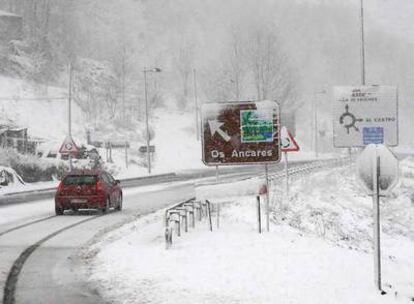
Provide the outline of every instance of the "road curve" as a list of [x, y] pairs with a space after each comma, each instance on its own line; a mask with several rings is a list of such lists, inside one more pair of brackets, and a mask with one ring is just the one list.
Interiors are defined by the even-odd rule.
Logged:
[[[40, 303], [75, 303], [105, 303], [105, 300], [101, 298], [94, 287], [87, 284], [82, 266], [83, 264], [78, 255], [79, 250], [92, 239], [97, 238], [103, 233], [134, 219], [138, 216], [142, 216], [194, 196], [194, 186], [190, 180], [193, 176], [184, 178], [185, 182], [177, 182], [140, 188], [130, 188], [124, 190], [124, 209], [121, 213], [113, 211], [101, 217], [93, 212], [70, 213], [63, 216], [54, 216], [53, 200], [46, 200], [41, 203], [45, 209], [35, 212], [37, 203], [15, 205], [8, 208], [25, 208], [31, 204], [30, 214], [26, 214], [19, 220], [11, 219], [9, 223], [0, 223], [0, 287], [0, 297], [4, 299], [4, 304], [23, 303], [35, 304]], [[255, 174], [249, 170], [238, 172], [228, 172], [219, 180], [238, 179], [257, 174], [259, 168], [255, 168]], [[281, 168], [276, 167], [275, 173]]]
[[87, 303], [106, 303], [93, 288], [86, 283], [82, 268], [82, 262], [78, 256], [79, 249], [97, 235], [130, 220], [168, 206], [181, 200], [194, 195], [193, 185], [180, 183], [167, 185], [150, 187], [146, 190], [137, 188], [130, 189], [124, 192], [124, 209], [121, 213], [113, 211], [104, 216], [91, 212], [75, 214], [67, 214], [63, 216], [51, 216], [53, 211], [53, 201], [50, 200], [50, 217], [41, 221], [35, 220], [27, 225], [23, 224], [7, 230], [0, 237], [0, 283], [2, 287], [0, 294], [5, 304], [20, 303], [40, 304], [53, 303], [67, 303], [72, 304]]

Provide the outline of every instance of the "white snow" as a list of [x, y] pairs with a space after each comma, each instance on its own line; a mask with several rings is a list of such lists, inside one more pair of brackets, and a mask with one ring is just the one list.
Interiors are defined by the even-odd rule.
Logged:
[[[68, 106], [66, 97], [67, 95], [67, 90], [60, 88], [37, 85], [35, 86], [26, 81], [0, 76], [0, 120], [11, 119], [20, 127], [28, 127], [29, 135], [58, 141], [63, 140], [67, 132], [67, 110]], [[73, 114], [73, 134], [84, 139], [84, 131], [83, 129], [84, 121], [79, 108], [75, 103], [72, 108]], [[62, 99], [53, 99], [55, 98], [64, 98]]]
[[275, 211], [272, 215], [271, 232], [259, 235], [257, 231], [255, 198], [251, 196], [235, 199], [229, 198], [221, 208], [220, 229], [208, 230], [206, 221], [196, 223], [196, 228], [178, 239], [174, 234], [172, 247], [166, 251], [164, 239], [163, 210], [140, 219], [110, 234], [101, 242], [88, 249], [97, 253], [91, 267], [91, 281], [100, 285], [103, 295], [116, 303], [324, 303], [407, 303], [414, 294], [414, 282], [411, 277], [414, 272], [414, 222], [413, 193], [414, 161], [409, 159], [402, 162], [402, 182], [382, 204], [382, 245], [383, 287], [388, 293], [382, 297], [374, 286], [372, 243], [371, 239], [372, 227], [371, 200], [356, 183], [348, 167], [327, 170], [295, 178], [291, 185], [291, 198], [289, 203], [281, 201], [281, 182], [273, 184], [274, 194], [272, 204]]

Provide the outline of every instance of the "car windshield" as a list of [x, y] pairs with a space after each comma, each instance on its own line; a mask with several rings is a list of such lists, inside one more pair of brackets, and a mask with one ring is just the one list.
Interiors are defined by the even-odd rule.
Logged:
[[97, 179], [95, 175], [70, 175], [72, 176], [68, 176], [63, 180], [63, 184], [66, 185], [92, 185], [96, 184], [96, 181]]

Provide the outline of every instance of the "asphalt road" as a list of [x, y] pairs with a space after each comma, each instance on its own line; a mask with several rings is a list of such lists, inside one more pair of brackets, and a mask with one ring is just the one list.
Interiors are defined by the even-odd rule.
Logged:
[[[88, 285], [85, 280], [83, 264], [78, 255], [79, 248], [101, 233], [121, 224], [132, 220], [138, 216], [144, 215], [178, 202], [194, 195], [194, 185], [182, 182], [168, 185], [139, 188], [132, 188], [124, 191], [124, 208], [122, 212], [111, 211], [109, 214], [102, 216], [98, 213], [92, 212], [86, 212], [77, 214], [69, 213], [62, 216], [54, 216], [53, 200], [45, 201], [43, 205], [39, 208], [38, 217], [52, 217], [6, 233], [4, 232], [12, 228], [28, 222], [22, 210], [22, 220], [13, 219], [13, 224], [4, 221], [0, 227], [0, 295], [6, 303], [50, 304], [63, 303], [73, 304], [106, 303], [95, 291], [93, 287]], [[14, 267], [15, 279], [10, 279], [9, 270]], [[4, 285], [8, 282], [7, 296], [4, 297]], [[50, 206], [50, 211], [44, 209]]]

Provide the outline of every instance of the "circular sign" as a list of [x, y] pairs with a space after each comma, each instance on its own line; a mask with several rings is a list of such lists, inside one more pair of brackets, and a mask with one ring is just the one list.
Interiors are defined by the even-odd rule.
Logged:
[[367, 146], [359, 156], [357, 162], [357, 175], [363, 185], [368, 191], [369, 194], [375, 191], [373, 178], [376, 171], [374, 166], [378, 166], [379, 171], [378, 182], [380, 194], [385, 195], [398, 183], [399, 173], [399, 162], [395, 155], [384, 145], [379, 145], [371, 144]]
[[65, 149], [70, 150], [74, 149], [73, 148], [73, 144], [71, 143], [66, 143], [65, 145]]
[[288, 148], [290, 146], [291, 142], [290, 138], [286, 137], [282, 137], [281, 140], [281, 147], [284, 148]]

